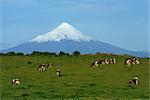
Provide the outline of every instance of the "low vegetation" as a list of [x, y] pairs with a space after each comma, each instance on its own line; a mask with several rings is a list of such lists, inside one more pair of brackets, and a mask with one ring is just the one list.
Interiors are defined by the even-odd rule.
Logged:
[[[113, 99], [122, 99], [126, 100], [137, 99], [149, 99], [150, 94], [149, 81], [149, 64], [150, 60], [146, 58], [140, 58], [142, 65], [126, 66], [124, 64], [124, 60], [130, 56], [121, 56], [104, 54], [86, 55], [82, 55], [78, 52], [74, 53], [74, 55], [79, 55], [77, 56], [59, 55], [55, 56], [56, 54], [53, 53], [54, 56], [44, 53], [46, 55], [40, 54], [37, 55], [37, 52], [33, 52], [35, 53], [31, 55], [21, 55], [23, 54], [18, 55], [6, 56], [7, 55], [0, 56], [0, 64], [1, 69], [0, 74], [1, 83], [0, 84], [1, 100], [10, 100], [15, 99], [20, 100], [24, 99], [31, 100], [53, 99], [57, 99], [64, 100], [62, 99], [87, 100]], [[103, 66], [92, 68], [90, 67], [91, 63], [97, 59], [113, 58], [115, 57], [118, 64], [101, 65]], [[47, 64], [51, 62], [53, 64], [53, 68], [50, 68], [45, 71], [38, 71], [38, 65], [43, 63]], [[139, 78], [139, 85], [135, 86], [128, 86], [128, 80], [132, 79], [136, 74]], [[21, 82], [20, 85], [12, 85], [11, 83], [13, 78], [18, 78], [19, 77]], [[61, 70], [62, 76], [60, 77], [56, 76], [56, 72], [57, 68]], [[65, 53], [60, 53], [63, 54]]]

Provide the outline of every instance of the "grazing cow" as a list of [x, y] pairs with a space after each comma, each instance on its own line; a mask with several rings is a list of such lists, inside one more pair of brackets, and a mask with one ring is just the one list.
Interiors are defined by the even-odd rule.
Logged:
[[113, 60], [113, 64], [116, 64], [117, 63], [115, 58], [111, 59]]
[[104, 59], [105, 63], [105, 64], [109, 64], [109, 60], [108, 59]]
[[129, 59], [125, 59], [125, 65], [127, 66], [128, 65], [129, 66], [134, 65], [138, 64], [137, 65], [141, 64], [139, 60], [136, 58], [127, 58]]
[[58, 70], [57, 68], [56, 75], [60, 77], [61, 76], [61, 72], [59, 68]]
[[95, 67], [95, 63], [94, 61], [91, 65], [91, 67]]
[[52, 68], [52, 63], [50, 63], [45, 67], [49, 68]]
[[132, 65], [132, 61], [131, 58], [127, 58], [126, 60], [125, 58], [125, 66], [131, 66]]
[[128, 81], [129, 85], [138, 85], [139, 84], [139, 80], [137, 76], [134, 77], [134, 78]]
[[97, 60], [91, 64], [91, 67], [98, 67], [98, 61]]
[[44, 64], [40, 64], [38, 68], [39, 71], [46, 71], [46, 65]]
[[100, 66], [98, 65], [98, 61], [95, 61], [95, 67], [96, 67]]
[[136, 58], [135, 60], [135, 64], [139, 65], [140, 64], [141, 64], [139, 60], [139, 59]]
[[20, 79], [19, 78], [15, 79], [15, 77], [12, 81], [12, 84], [20, 85]]
[[105, 65], [105, 60], [99, 60], [98, 63], [98, 65]]
[[109, 59], [109, 64], [113, 64], [113, 62], [114, 64], [113, 59]]

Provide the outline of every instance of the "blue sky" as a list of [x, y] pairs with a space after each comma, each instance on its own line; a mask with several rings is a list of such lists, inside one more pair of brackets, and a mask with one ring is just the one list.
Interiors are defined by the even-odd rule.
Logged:
[[46, 33], [56, 27], [63, 22], [68, 22], [83, 33], [93, 37], [97, 40], [103, 41], [122, 48], [132, 50], [148, 50], [150, 41], [149, 42], [148, 17], [149, 16], [148, 9], [148, 4], [149, 6], [148, 0], [0, 0], [0, 37], [1, 35], [0, 42], [0, 49], [5, 49], [28, 41], [40, 34]]

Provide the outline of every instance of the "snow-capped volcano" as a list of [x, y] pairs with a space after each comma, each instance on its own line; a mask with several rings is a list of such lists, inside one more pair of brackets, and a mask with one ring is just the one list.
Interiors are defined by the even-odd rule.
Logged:
[[29, 54], [33, 52], [34, 51], [50, 52], [54, 52], [58, 53], [61, 51], [68, 52], [66, 53], [71, 53], [74, 51], [79, 51], [83, 54], [100, 53], [118, 54], [127, 54], [142, 57], [150, 57], [149, 53], [133, 51], [123, 49], [106, 43], [99, 41], [94, 40], [90, 37], [83, 34], [72, 26], [67, 23], [63, 23], [61, 24], [53, 30], [45, 34], [40, 35], [36, 37], [29, 42], [23, 43], [15, 47], [10, 48], [6, 50], [0, 51], [3, 52], [18, 52], [29, 53]]
[[88, 41], [93, 40], [92, 38], [83, 34], [79, 31], [76, 29], [71, 25], [65, 22], [61, 24], [57, 27], [51, 31], [45, 34], [41, 35], [38, 36], [31, 40], [31, 41], [36, 42], [41, 42], [56, 41], [66, 40], [81, 41]]

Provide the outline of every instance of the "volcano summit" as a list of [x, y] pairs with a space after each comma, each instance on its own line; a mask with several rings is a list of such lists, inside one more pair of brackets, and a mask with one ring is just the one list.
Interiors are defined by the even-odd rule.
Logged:
[[92, 38], [87, 36], [83, 34], [79, 31], [76, 29], [71, 25], [65, 22], [65, 23], [60, 24], [58, 27], [51, 31], [43, 35], [40, 35], [35, 38], [32, 40], [31, 41], [36, 42], [40, 42], [55, 41], [67, 40], [80, 41], [88, 41], [93, 40]]

